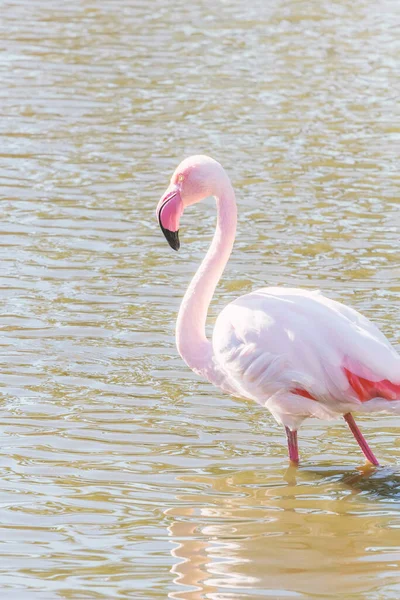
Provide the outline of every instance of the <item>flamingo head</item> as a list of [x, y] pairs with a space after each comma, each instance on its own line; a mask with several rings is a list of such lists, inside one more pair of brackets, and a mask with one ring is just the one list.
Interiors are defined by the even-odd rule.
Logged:
[[185, 207], [200, 201], [209, 196], [218, 194], [221, 184], [227, 176], [219, 163], [208, 156], [199, 155], [190, 157], [181, 162], [172, 176], [169, 186], [161, 198], [156, 209], [156, 214], [161, 228], [169, 244], [174, 250], [178, 250], [180, 246], [179, 235], [179, 223]]

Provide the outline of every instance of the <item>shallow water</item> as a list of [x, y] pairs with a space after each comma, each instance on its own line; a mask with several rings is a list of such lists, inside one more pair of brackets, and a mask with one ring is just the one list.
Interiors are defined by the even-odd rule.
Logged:
[[399, 349], [399, 84], [398, 70], [400, 13], [397, 0], [337, 0], [271, 0], [267, 2], [198, 2], [75, 0], [58, 5], [51, 0], [4, 0], [1, 7], [0, 114], [0, 214], [1, 372], [0, 597], [182, 599], [239, 600], [261, 598], [334, 598], [384, 600], [400, 596], [400, 418], [361, 416], [359, 422], [384, 468], [364, 470], [362, 457], [344, 422], [306, 422], [299, 435], [303, 464], [297, 472], [287, 468], [284, 432], [266, 412], [249, 402], [227, 397], [188, 371], [174, 348], [174, 321], [181, 297], [209, 242], [216, 216], [210, 201], [187, 212], [182, 220], [181, 253], [171, 252], [158, 229], [153, 211], [173, 169], [184, 156], [203, 151], [224, 163], [236, 188], [240, 214], [237, 243], [211, 310], [211, 320], [231, 298], [265, 284], [316, 287], [372, 317]]

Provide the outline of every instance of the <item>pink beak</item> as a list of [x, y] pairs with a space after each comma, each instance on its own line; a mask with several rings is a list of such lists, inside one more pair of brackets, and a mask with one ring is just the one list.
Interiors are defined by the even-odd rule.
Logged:
[[160, 200], [157, 207], [156, 212], [161, 229], [169, 244], [174, 250], [178, 250], [180, 246], [179, 237], [179, 226], [180, 218], [183, 213], [183, 205], [179, 189], [176, 185], [171, 185], [167, 190]]

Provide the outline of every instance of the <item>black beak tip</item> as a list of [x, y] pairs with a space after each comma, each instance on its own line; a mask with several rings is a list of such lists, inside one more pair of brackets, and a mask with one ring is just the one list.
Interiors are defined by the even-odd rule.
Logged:
[[167, 229], [162, 228], [163, 233], [171, 248], [175, 250], [176, 251], [178, 251], [180, 247], [179, 234], [179, 230], [174, 232]]

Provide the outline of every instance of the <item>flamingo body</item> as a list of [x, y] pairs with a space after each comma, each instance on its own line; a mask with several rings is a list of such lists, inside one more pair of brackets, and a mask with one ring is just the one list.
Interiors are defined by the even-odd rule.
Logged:
[[[213, 334], [213, 345], [215, 360], [226, 378], [224, 384], [238, 395], [252, 399], [268, 408], [277, 421], [292, 429], [297, 429], [306, 417], [333, 418], [351, 411], [364, 412], [378, 409], [400, 411], [400, 394], [400, 359], [389, 342], [374, 324], [355, 310], [323, 296], [320, 292], [300, 289], [271, 287], [258, 290], [237, 299], [225, 307], [217, 318]], [[387, 390], [384, 386], [366, 401], [357, 386], [364, 379], [373, 390], [384, 380], [392, 382]]]
[[268, 409], [279, 423], [285, 425], [290, 460], [298, 462], [297, 431], [304, 418], [311, 417], [329, 419], [343, 415], [367, 459], [374, 464], [379, 464], [353, 419], [352, 412], [386, 411], [400, 413], [400, 357], [387, 339], [374, 324], [358, 312], [315, 291], [291, 288], [266, 287], [238, 298], [226, 306], [217, 318], [211, 341], [206, 338], [205, 330], [208, 308], [233, 246], [236, 230], [236, 206], [235, 195], [227, 174], [218, 162], [206, 156], [193, 156], [183, 161], [174, 172], [169, 186], [159, 202], [156, 213], [162, 230], [172, 248], [179, 250], [179, 223], [184, 209], [208, 196], [215, 196], [217, 208], [217, 226], [210, 248], [186, 291], [178, 315], [176, 333], [178, 351], [191, 369], [230, 394], [254, 400]]

